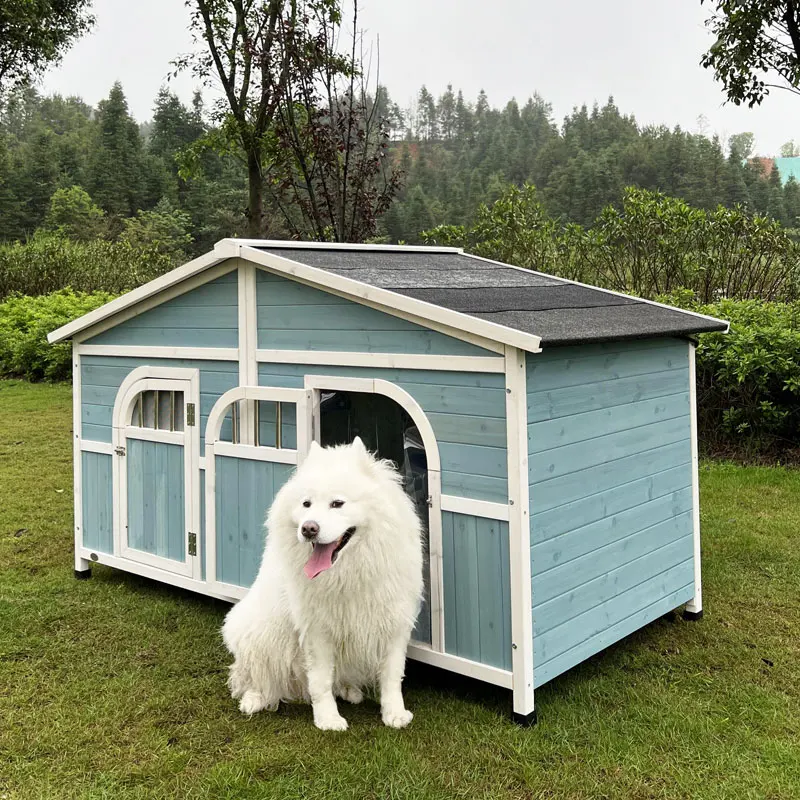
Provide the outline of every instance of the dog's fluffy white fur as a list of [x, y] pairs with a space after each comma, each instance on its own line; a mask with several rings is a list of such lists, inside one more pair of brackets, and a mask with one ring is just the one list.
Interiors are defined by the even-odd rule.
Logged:
[[[316, 727], [327, 730], [345, 730], [348, 724], [339, 713], [335, 697], [360, 703], [363, 688], [376, 686], [380, 692], [382, 719], [387, 726], [405, 727], [413, 717], [405, 707], [401, 689], [407, 645], [419, 610], [423, 584], [420, 521], [391, 463], [374, 459], [358, 437], [351, 445], [323, 448], [314, 444], [303, 464], [277, 494], [267, 517], [267, 540], [259, 572], [250, 592], [228, 613], [223, 626], [223, 640], [235, 659], [230, 669], [229, 688], [245, 714], [276, 708], [281, 701], [310, 700]], [[313, 577], [312, 547], [330, 546], [352, 531], [328, 568]], [[313, 533], [314, 545], [306, 538]]]

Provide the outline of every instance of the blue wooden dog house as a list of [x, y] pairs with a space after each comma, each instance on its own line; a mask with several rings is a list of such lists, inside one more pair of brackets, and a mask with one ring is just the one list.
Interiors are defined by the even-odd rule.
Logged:
[[427, 524], [426, 598], [409, 657], [512, 689], [515, 714], [524, 721], [534, 718], [534, 689], [679, 605], [697, 617], [701, 602], [694, 351], [689, 334], [726, 329], [726, 322], [441, 248], [337, 245], [227, 239], [209, 253], [53, 332], [51, 342], [72, 339], [74, 356], [75, 552], [77, 574], [86, 576], [92, 561], [235, 602], [255, 577], [263, 544], [262, 522], [273, 497], [314, 439], [327, 443], [360, 434], [370, 446], [400, 462]]

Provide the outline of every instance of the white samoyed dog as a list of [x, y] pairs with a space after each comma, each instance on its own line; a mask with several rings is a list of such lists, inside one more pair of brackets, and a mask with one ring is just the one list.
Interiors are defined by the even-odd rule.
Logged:
[[374, 459], [358, 437], [349, 445], [323, 448], [314, 442], [305, 461], [277, 494], [267, 517], [267, 538], [260, 569], [249, 593], [227, 614], [222, 631], [225, 644], [234, 657], [228, 686], [245, 714], [276, 709], [281, 701], [310, 700], [316, 727], [325, 730], [346, 730], [347, 722], [338, 712], [336, 696], [356, 704], [363, 699], [362, 688], [378, 686], [383, 723], [399, 729], [409, 724], [413, 715], [405, 707], [401, 689], [406, 651], [420, 606], [423, 587], [421, 526], [413, 505], [400, 484], [400, 477], [390, 462]]

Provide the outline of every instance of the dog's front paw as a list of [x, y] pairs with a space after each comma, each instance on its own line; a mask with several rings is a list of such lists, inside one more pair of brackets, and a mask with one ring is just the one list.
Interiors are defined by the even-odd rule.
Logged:
[[314, 721], [317, 728], [321, 730], [330, 731], [346, 731], [349, 725], [343, 716], [336, 714], [315, 716]]
[[406, 709], [395, 710], [384, 710], [382, 713], [382, 719], [385, 725], [394, 728], [404, 728], [413, 720], [413, 713]]
[[251, 715], [269, 707], [267, 701], [262, 693], [254, 690], [248, 690], [243, 693], [239, 705], [240, 711], [247, 715]]

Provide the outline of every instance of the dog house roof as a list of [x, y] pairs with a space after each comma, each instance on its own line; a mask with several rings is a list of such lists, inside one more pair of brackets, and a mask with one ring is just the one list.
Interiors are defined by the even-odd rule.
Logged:
[[227, 258], [236, 256], [299, 279], [359, 296], [427, 318], [526, 349], [538, 350], [539, 345], [551, 346], [670, 336], [686, 336], [697, 333], [728, 330], [728, 323], [715, 318], [466, 254], [456, 248], [441, 248], [334, 244], [228, 239], [219, 243], [213, 252], [179, 268], [54, 331], [48, 338], [52, 342], [63, 340]]
[[683, 336], [696, 333], [728, 330], [727, 322], [625, 295], [466, 254], [459, 250], [444, 251], [360, 250], [263, 246], [258, 249], [348, 278], [513, 329], [540, 337], [542, 345], [560, 345], [667, 336]]

